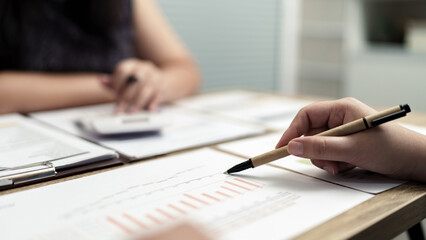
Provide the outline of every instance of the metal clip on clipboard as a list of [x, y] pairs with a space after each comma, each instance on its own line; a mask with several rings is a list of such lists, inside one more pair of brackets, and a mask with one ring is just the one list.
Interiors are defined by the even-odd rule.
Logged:
[[5, 169], [0, 171], [0, 187], [18, 184], [33, 181], [44, 178], [56, 175], [56, 170], [52, 163], [48, 162], [44, 162], [42, 163], [34, 164], [12, 168]]

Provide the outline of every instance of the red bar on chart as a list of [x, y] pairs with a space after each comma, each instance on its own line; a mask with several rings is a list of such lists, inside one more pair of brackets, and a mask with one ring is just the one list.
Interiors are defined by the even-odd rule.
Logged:
[[159, 224], [163, 223], [161, 221], [150, 214], [146, 214], [146, 217], [152, 221], [158, 224]]
[[164, 216], [165, 216], [170, 219], [174, 219], [174, 217], [170, 214], [166, 212], [165, 211], [158, 208], [157, 207], [156, 211], [163, 215]]
[[247, 181], [239, 178], [234, 178], [234, 180], [239, 181], [246, 184], [253, 186], [258, 188], [261, 187], [261, 186]]
[[238, 191], [227, 187], [225, 186], [221, 186], [221, 188], [225, 189], [232, 192], [239, 194], [240, 194], [242, 193]]
[[148, 229], [149, 229], [147, 225], [143, 224], [142, 222], [135, 218], [127, 214], [123, 214], [123, 216], [129, 220], [134, 223], [138, 226], [142, 228], [147, 230]]
[[190, 207], [194, 209], [198, 209], [199, 208], [194, 205], [187, 202], [183, 200], [180, 201], [180, 202], [185, 205]]
[[211, 199], [220, 202], [218, 201], [222, 201], [221, 200], [217, 198], [206, 193], [203, 193], [202, 195]]
[[245, 190], [249, 191], [250, 189], [246, 187], [240, 185], [229, 181], [225, 181], [225, 183], [227, 183], [240, 188]]
[[108, 216], [107, 219], [108, 221], [122, 230], [127, 233], [132, 233], [132, 231], [124, 225], [115, 219], [111, 217]]
[[231, 196], [220, 191], [216, 191], [217, 194], [224, 196], [228, 198], [233, 198]]
[[199, 202], [204, 204], [205, 205], [209, 205], [209, 203], [207, 203], [207, 202], [193, 196], [185, 193], [186, 194], [182, 194], [185, 196], [191, 199]]
[[169, 207], [183, 214], [187, 214], [186, 213], [183, 209], [179, 208], [172, 204], [168, 204]]

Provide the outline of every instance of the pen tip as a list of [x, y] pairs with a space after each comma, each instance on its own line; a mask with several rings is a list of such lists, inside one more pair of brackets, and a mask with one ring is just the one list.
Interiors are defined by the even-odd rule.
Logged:
[[226, 171], [222, 174], [224, 174], [228, 175], [228, 172]]

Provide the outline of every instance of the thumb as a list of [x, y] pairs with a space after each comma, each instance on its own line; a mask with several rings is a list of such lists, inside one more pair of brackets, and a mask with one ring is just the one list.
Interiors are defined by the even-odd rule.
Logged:
[[333, 161], [348, 161], [348, 154], [353, 150], [353, 146], [350, 139], [348, 137], [344, 136], [337, 137], [333, 136], [305, 136], [307, 137], [302, 137], [291, 140], [288, 145], [288, 150], [290, 154], [301, 157], [312, 159], [326, 160]]
[[340, 172], [344, 172], [353, 168], [354, 166], [350, 157], [350, 153], [353, 146], [348, 138], [344, 137], [334, 137], [314, 136], [309, 137], [303, 137], [294, 139], [288, 143], [288, 150], [290, 154], [301, 157], [311, 159], [312, 163], [316, 166], [329, 172], [334, 175]]

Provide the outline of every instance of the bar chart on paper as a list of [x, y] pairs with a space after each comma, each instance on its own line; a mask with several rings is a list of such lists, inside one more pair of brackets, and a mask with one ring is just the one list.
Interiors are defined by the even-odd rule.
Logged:
[[[243, 159], [237, 157], [209, 149], [195, 151], [137, 164], [101, 174], [78, 179], [0, 198], [0, 226], [6, 226], [2, 231], [3, 235], [15, 239], [55, 239], [59, 236], [69, 239], [127, 239], [139, 234], [149, 233], [180, 221], [186, 221], [201, 225], [209, 236], [219, 239], [277, 239], [290, 238], [370, 198], [370, 195], [269, 166], [256, 169], [243, 175], [226, 175], [221, 172]], [[36, 209], [27, 199], [36, 199], [42, 197]], [[6, 216], [18, 216], [26, 208], [26, 218], [11, 218]], [[28, 231], [19, 231], [23, 227]]]
[[[245, 194], [250, 191], [254, 191], [259, 188], [263, 188], [261, 184], [235, 177], [228, 178], [224, 180], [219, 174], [215, 174], [183, 183], [177, 186], [172, 186], [169, 188], [186, 189], [182, 192], [178, 192], [167, 196], [159, 196], [155, 203], [150, 205], [136, 206], [125, 211], [106, 216], [104, 220], [112, 227], [116, 228], [124, 233], [131, 233], [143, 229], [148, 230], [169, 221], [175, 220], [194, 213], [194, 211], [203, 210], [214, 205]], [[159, 191], [167, 191], [167, 189], [163, 189]], [[149, 192], [147, 195], [154, 194]], [[187, 185], [184, 187], [181, 185]]]
[[[242, 216], [250, 216], [249, 220], [271, 211], [271, 207], [274, 203], [276, 208], [282, 208], [298, 198], [298, 196], [285, 191], [271, 191], [264, 188], [266, 184], [239, 177], [229, 176], [220, 173], [216, 173], [196, 178], [186, 178], [200, 170], [196, 167], [156, 181], [132, 186], [128, 188], [101, 198], [86, 205], [69, 211], [63, 214], [62, 219], [79, 219], [83, 216], [93, 215], [81, 221], [74, 221], [58, 231], [69, 234], [90, 239], [110, 239], [130, 236], [134, 233], [153, 230], [163, 225], [182, 219], [195, 220], [209, 226], [208, 230], [213, 233], [226, 232], [229, 228], [248, 223]], [[55, 236], [57, 231], [43, 237]], [[122, 207], [117, 209], [118, 204]], [[242, 200], [245, 204], [241, 205]]]

